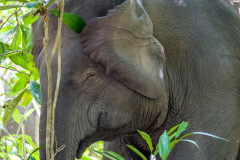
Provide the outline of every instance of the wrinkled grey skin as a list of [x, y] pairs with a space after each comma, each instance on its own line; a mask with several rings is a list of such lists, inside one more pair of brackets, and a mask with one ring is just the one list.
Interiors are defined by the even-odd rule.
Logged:
[[[102, 1], [92, 0], [65, 0], [65, 11], [75, 14], [83, 18], [88, 25], [80, 36], [63, 24], [62, 35], [62, 75], [56, 111], [55, 123], [55, 130], [58, 148], [65, 143], [66, 148], [57, 154], [55, 160], [73, 160], [75, 156], [79, 159], [87, 146], [96, 141], [101, 140], [107, 141], [104, 146], [106, 150], [111, 150], [117, 152], [127, 160], [141, 160], [138, 156], [127, 148], [125, 144], [131, 144], [141, 151], [145, 156], [150, 157], [150, 152], [146, 144], [137, 133], [137, 129], [147, 132], [152, 137], [154, 146], [156, 146], [160, 134], [183, 121], [189, 122], [190, 127], [185, 133], [200, 131], [216, 135], [230, 140], [230, 142], [199, 135], [190, 136], [189, 138], [197, 142], [201, 150], [191, 144], [183, 141], [176, 145], [169, 157], [172, 160], [199, 160], [206, 159], [221, 160], [225, 159], [229, 160], [236, 159], [239, 147], [240, 129], [240, 44], [240, 20], [238, 16], [225, 1], [217, 0], [145, 0], [137, 1], [143, 6], [135, 10], [141, 19], [141, 13], [146, 13], [153, 25], [153, 35], [157, 41], [152, 45], [156, 47], [159, 41], [164, 49], [164, 53], [148, 49], [147, 55], [155, 54], [156, 58], [147, 57], [157, 66], [152, 71], [144, 68], [148, 65], [141, 66], [141, 61], [143, 65], [147, 60], [141, 59], [134, 69], [125, 65], [125, 59], [111, 66], [112, 59], [115, 63], [115, 56], [125, 55], [124, 51], [118, 55], [118, 49], [125, 46], [119, 42], [114, 46], [105, 43], [109, 38], [100, 39], [95, 33], [104, 24], [106, 29], [103, 35], [111, 37], [111, 27], [115, 24], [97, 23], [96, 17], [106, 16], [108, 11], [123, 3], [119, 0], [106, 0]], [[34, 36], [33, 52], [35, 61], [39, 71], [42, 95], [42, 112], [40, 126], [40, 145], [45, 145], [47, 93], [47, 75], [42, 40], [44, 33], [42, 20], [38, 20], [33, 26]], [[57, 18], [49, 12], [50, 49], [53, 45], [57, 26]], [[136, 32], [142, 32], [145, 22], [140, 22], [134, 30], [126, 31], [126, 39]], [[55, 58], [52, 65], [54, 86], [56, 81], [57, 63]], [[164, 79], [155, 76], [155, 70], [163, 67]], [[120, 23], [121, 27], [127, 27], [136, 22], [130, 19], [128, 23]], [[40, 153], [41, 160], [45, 160], [45, 152], [43, 149]], [[99, 45], [98, 40], [104, 48], [94, 51], [95, 47]], [[138, 44], [137, 35], [130, 42]], [[132, 76], [132, 72], [136, 71], [136, 80]], [[144, 81], [141, 76], [150, 74]], [[128, 20], [129, 16], [125, 16], [123, 20]], [[114, 51], [114, 55], [107, 55]], [[158, 87], [155, 82], [160, 82]], [[135, 55], [139, 53], [130, 52]]]

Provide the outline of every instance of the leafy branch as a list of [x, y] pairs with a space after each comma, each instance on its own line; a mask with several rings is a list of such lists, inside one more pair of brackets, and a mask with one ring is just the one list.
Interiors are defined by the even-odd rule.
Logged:
[[0, 56], [3, 56], [15, 53], [18, 53], [24, 51], [29, 52], [31, 52], [25, 49], [20, 49], [22, 50], [16, 50], [11, 52], [0, 54]]
[[16, 8], [16, 11], [10, 15], [2, 25], [0, 28], [1, 31], [2, 28], [8, 21], [13, 15], [19, 12], [21, 8], [20, 7], [18, 11]]
[[31, 75], [24, 72], [19, 71], [14, 69], [1, 66], [0, 67], [1, 68], [2, 68], [10, 70], [21, 73], [25, 74], [29, 76], [31, 76]]

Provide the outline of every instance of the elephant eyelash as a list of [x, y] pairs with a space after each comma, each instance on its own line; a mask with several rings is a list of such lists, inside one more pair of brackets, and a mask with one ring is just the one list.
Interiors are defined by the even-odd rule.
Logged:
[[94, 73], [91, 74], [88, 74], [84, 81], [87, 81], [89, 78], [94, 77], [97, 75]]

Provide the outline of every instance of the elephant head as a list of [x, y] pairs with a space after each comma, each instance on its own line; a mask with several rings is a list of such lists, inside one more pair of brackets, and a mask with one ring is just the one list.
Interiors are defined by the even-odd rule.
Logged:
[[[56, 159], [73, 159], [76, 155], [79, 159], [87, 146], [96, 141], [101, 140], [112, 140], [124, 134], [135, 132], [138, 130], [155, 129], [162, 124], [166, 116], [167, 110], [167, 96], [164, 78], [164, 54], [163, 47], [153, 35], [153, 25], [147, 13], [139, 0], [128, 0], [107, 13], [106, 17], [95, 18], [89, 13], [84, 14], [71, 8], [77, 3], [79, 8], [86, 8], [86, 3], [95, 7], [101, 2], [75, 2], [66, 1], [66, 10], [69, 10], [85, 19], [87, 25], [80, 36], [73, 32], [63, 24], [62, 37], [62, 71], [61, 80], [55, 118], [56, 123], [55, 128], [56, 138], [58, 147], [65, 144], [66, 148], [58, 154]], [[43, 37], [42, 20], [40, 20], [33, 25], [34, 33], [34, 40], [33, 53], [37, 61], [40, 77], [42, 95], [42, 113], [40, 125], [41, 130], [40, 133], [41, 144], [45, 143], [46, 122], [47, 84], [46, 66], [43, 47], [41, 43]], [[49, 13], [49, 20], [50, 40], [49, 45], [51, 50], [53, 43], [52, 41], [57, 28], [55, 26], [57, 18]], [[113, 3], [102, 2], [101, 6], [110, 9], [119, 3]], [[56, 68], [57, 62], [55, 58], [52, 65], [54, 83], [56, 79]], [[94, 16], [102, 16], [102, 8], [94, 12]], [[45, 155], [44, 150], [41, 154], [41, 159], [44, 159]]]
[[[239, 101], [240, 75], [239, 68], [240, 18], [226, 3], [220, 0], [126, 0], [106, 0], [102, 1], [88, 0], [65, 0], [65, 11], [75, 14], [84, 19], [87, 24], [81, 35], [75, 33], [64, 24], [62, 30], [62, 73], [55, 118], [55, 128], [57, 148], [64, 144], [66, 148], [57, 154], [56, 160], [80, 158], [87, 146], [96, 141], [101, 140], [117, 142], [106, 145], [107, 149], [120, 152], [127, 160], [133, 157], [126, 149], [125, 143], [132, 143], [146, 154], [151, 154], [146, 146], [136, 135], [136, 130], [143, 130], [152, 135], [155, 146], [161, 133], [186, 120], [192, 125], [188, 132], [195, 131], [201, 131], [217, 135], [234, 141], [240, 138], [240, 122]], [[239, 143], [229, 143], [227, 146], [225, 141], [193, 137], [203, 151], [201, 152], [185, 143], [178, 144], [170, 155], [170, 159], [224, 159], [222, 157], [235, 158], [239, 147]], [[40, 125], [40, 145], [45, 143], [47, 104], [47, 75], [42, 40], [44, 35], [43, 20], [39, 20], [33, 24], [33, 53], [40, 75], [42, 98], [42, 111]], [[56, 33], [57, 18], [49, 12], [49, 49], [52, 49]], [[52, 66], [53, 82], [56, 82], [57, 61], [55, 56]], [[41, 160], [45, 160], [45, 150], [40, 152]]]

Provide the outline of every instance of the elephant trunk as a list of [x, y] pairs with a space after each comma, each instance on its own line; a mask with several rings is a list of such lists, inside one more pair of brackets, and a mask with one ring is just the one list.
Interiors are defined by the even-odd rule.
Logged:
[[[68, 102], [63, 102], [61, 101], [56, 109], [55, 120], [55, 138], [54, 142], [55, 144], [55, 148], [54, 146], [55, 153], [58, 152], [56, 155], [55, 159], [58, 160], [74, 160], [75, 158], [79, 143], [85, 137], [84, 132], [82, 133], [79, 132], [79, 128], [76, 126], [79, 126], [78, 122], [81, 123], [82, 119], [80, 122], [78, 117], [76, 111], [72, 111], [72, 109], [68, 107], [70, 106], [64, 104]], [[47, 115], [47, 110], [46, 103], [43, 103], [42, 107], [42, 111], [40, 121], [40, 132], [39, 136], [40, 142], [40, 146], [45, 145], [46, 143], [46, 137]], [[46, 150], [45, 148], [40, 150], [40, 159], [42, 160], [46, 160]], [[66, 146], [60, 151], [56, 151], [59, 149], [63, 147], [61, 146]]]

